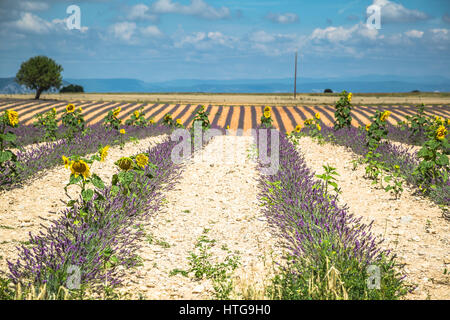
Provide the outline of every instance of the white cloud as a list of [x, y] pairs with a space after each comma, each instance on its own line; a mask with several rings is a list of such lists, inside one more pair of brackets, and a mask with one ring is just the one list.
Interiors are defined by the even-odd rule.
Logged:
[[233, 48], [234, 44], [240, 40], [235, 37], [226, 35], [217, 31], [213, 32], [195, 32], [192, 34], [184, 36], [179, 40], [174, 42], [174, 46], [178, 48], [189, 45], [201, 50], [208, 49], [215, 47], [219, 45], [231, 48]]
[[298, 15], [294, 13], [286, 13], [282, 14], [278, 13], [270, 13], [265, 17], [275, 23], [286, 24], [293, 23], [298, 21]]
[[29, 12], [24, 12], [26, 13], [22, 13], [20, 19], [10, 23], [7, 23], [11, 26], [21, 31], [40, 34], [44, 34], [50, 32], [53, 26], [53, 24]]
[[337, 27], [331, 26], [324, 29], [316, 28], [312, 33], [310, 37], [311, 41], [318, 41], [325, 40], [334, 43], [349, 41], [355, 42], [361, 40], [376, 40], [378, 37], [378, 30], [369, 28], [364, 24], [360, 23], [348, 28], [341, 26]]
[[121, 22], [115, 24], [111, 26], [111, 30], [114, 36], [119, 39], [126, 41], [130, 41], [136, 29], [136, 23], [132, 22]]
[[140, 31], [144, 36], [155, 37], [161, 37], [162, 35], [162, 33], [157, 26], [146, 26], [148, 27], [141, 28]]
[[191, 0], [189, 5], [183, 5], [176, 2], [172, 2], [172, 0], [158, 0], [152, 5], [151, 10], [152, 12], [161, 14], [168, 13], [174, 13], [188, 15], [192, 15], [197, 16], [208, 19], [221, 19], [226, 18], [230, 16], [230, 11], [227, 7], [216, 8], [212, 7], [202, 0]]
[[250, 37], [249, 37], [251, 41], [261, 43], [269, 43], [275, 41], [275, 36], [272, 35], [264, 31], [257, 31], [250, 35]]
[[410, 30], [405, 32], [405, 35], [410, 38], [422, 38], [424, 34], [424, 32], [423, 31], [415, 30]]
[[355, 26], [349, 29], [347, 29], [341, 26], [337, 27], [331, 26], [324, 29], [320, 29], [320, 28], [315, 29], [311, 35], [311, 39], [314, 40], [327, 40], [331, 42], [336, 42], [345, 41], [351, 38], [352, 35], [354, 31], [356, 31], [357, 26]]
[[448, 41], [450, 40], [450, 30], [448, 29], [443, 28], [441, 29], [431, 29], [430, 31], [432, 34], [432, 40], [437, 41], [435, 42]]
[[402, 5], [388, 0], [374, 0], [373, 5], [381, 6], [381, 22], [412, 22], [421, 20], [425, 20], [429, 18], [427, 14], [418, 10], [408, 9]]
[[128, 20], [148, 20], [155, 21], [158, 19], [157, 15], [150, 13], [150, 9], [147, 5], [143, 4], [138, 4], [133, 6], [129, 9], [128, 16], [127, 15]]

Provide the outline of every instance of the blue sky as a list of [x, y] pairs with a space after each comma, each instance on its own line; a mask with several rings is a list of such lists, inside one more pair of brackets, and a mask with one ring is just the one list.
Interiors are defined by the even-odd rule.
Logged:
[[[64, 78], [133, 78], [154, 82], [176, 79], [222, 79], [277, 78], [292, 77], [292, 67], [295, 50], [300, 51], [300, 76], [315, 78], [348, 77], [370, 74], [416, 76], [442, 75], [450, 78], [450, 0], [395, 0], [322, 0], [318, 1], [288, 0], [277, 1], [269, 0], [169, 0], [135, 1], [108, 0], [86, 1], [45, 0], [39, 1], [1, 0], [0, 5], [0, 77], [14, 76], [22, 62], [34, 55], [48, 55], [64, 67]], [[81, 8], [81, 30], [69, 30], [66, 25], [66, 8], [73, 3]], [[366, 8], [374, 4], [381, 8], [381, 30], [368, 29]]]

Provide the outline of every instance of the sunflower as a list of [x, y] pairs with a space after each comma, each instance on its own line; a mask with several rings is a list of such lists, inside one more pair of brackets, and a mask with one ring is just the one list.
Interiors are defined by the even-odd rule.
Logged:
[[450, 119], [447, 119], [447, 125], [450, 126]]
[[304, 121], [304, 125], [310, 125], [312, 123], [312, 119], [307, 119]]
[[148, 165], [148, 160], [149, 160], [148, 156], [147, 156], [144, 154], [140, 154], [136, 156], [136, 163], [143, 168]]
[[73, 161], [70, 166], [70, 168], [72, 172], [75, 176], [76, 178], [78, 175], [82, 175], [84, 179], [88, 178], [90, 175], [90, 169], [88, 164], [82, 160], [76, 160], [78, 161]]
[[53, 113], [56, 113], [57, 112], [56, 108], [52, 108]]
[[155, 120], [154, 122], [154, 119], [150, 119], [149, 122], [150, 124], [154, 124]]
[[352, 93], [350, 92], [347, 97], [348, 101], [351, 102], [352, 98]]
[[113, 116], [117, 118], [117, 117], [119, 114], [121, 110], [121, 107], [119, 107], [114, 110], [113, 111]]
[[19, 120], [18, 113], [16, 111], [10, 110], [6, 110], [6, 114], [8, 119], [9, 125], [14, 127], [15, 126], [18, 124]]
[[318, 113], [316, 113], [315, 116], [316, 119], [320, 120], [320, 114]]
[[166, 120], [172, 119], [172, 115], [169, 113], [170, 114], [166, 114], [164, 117], [165, 121]]
[[380, 119], [380, 120], [384, 122], [391, 114], [391, 112], [389, 111], [384, 111], [381, 116]]
[[230, 126], [228, 124], [226, 128], [228, 131], [230, 128]]
[[447, 134], [447, 130], [442, 124], [436, 131], [436, 138], [439, 140], [443, 140]]
[[286, 136], [290, 136], [290, 135], [289, 131], [286, 131]]
[[126, 133], [125, 129], [120, 129], [119, 133], [120, 131], [120, 134], [124, 135]]
[[133, 161], [131, 158], [125, 157], [123, 157], [118, 160], [117, 164], [121, 170], [126, 171], [132, 169], [133, 165]]
[[366, 131], [370, 131], [369, 130], [371, 126], [371, 124], [367, 124], [365, 128], [366, 128]]
[[297, 125], [295, 128], [295, 130], [298, 134], [300, 132], [302, 128], [301, 125]]
[[108, 151], [110, 147], [109, 145], [108, 145], [104, 147], [99, 150], [99, 153], [101, 158], [101, 162], [103, 162], [105, 159], [108, 153]]
[[64, 164], [66, 169], [68, 169], [71, 165], [72, 161], [69, 161], [71, 160], [63, 155], [62, 158]]
[[140, 113], [138, 112], [140, 111], [134, 111], [134, 114], [136, 118], [139, 118]]
[[79, 111], [82, 112], [83, 111], [82, 107], [79, 107]]
[[74, 104], [68, 104], [66, 107], [66, 111], [69, 113], [71, 113], [75, 111], [75, 107]]
[[267, 106], [264, 108], [264, 112], [268, 112], [266, 111], [271, 112], [271, 107], [269, 106]]
[[318, 131], [321, 131], [321, 127], [318, 123], [317, 126], [316, 126]]
[[176, 122], [179, 126], [180, 125], [182, 124], [181, 119], [177, 119]]
[[264, 117], [266, 118], [270, 118], [271, 114], [270, 110], [266, 111], [264, 111]]

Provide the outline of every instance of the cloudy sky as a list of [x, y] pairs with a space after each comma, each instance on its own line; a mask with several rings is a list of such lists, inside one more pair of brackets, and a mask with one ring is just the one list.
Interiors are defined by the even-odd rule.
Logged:
[[[48, 0], [44, 1], [0, 0], [0, 77], [14, 76], [22, 62], [34, 55], [48, 55], [64, 67], [64, 78], [133, 78], [149, 81], [162, 81], [174, 79], [222, 79], [277, 78], [291, 77], [295, 50], [299, 51], [301, 76], [314, 78], [345, 77], [372, 74], [386, 74], [411, 76], [430, 75], [450, 76], [450, 0], [319, 0], [168, 0], [134, 1], [111, 0], [83, 1]], [[72, 4], [79, 5], [81, 12], [81, 29], [68, 30], [66, 8]], [[381, 30], [367, 28], [367, 8], [374, 4], [381, 8]]]

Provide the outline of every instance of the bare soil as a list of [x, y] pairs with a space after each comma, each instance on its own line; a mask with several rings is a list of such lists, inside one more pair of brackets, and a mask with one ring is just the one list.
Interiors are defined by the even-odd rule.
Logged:
[[[16, 247], [29, 239], [29, 232], [36, 234], [44, 228], [40, 225], [48, 226], [54, 220], [58, 218], [60, 213], [65, 207], [64, 201], [69, 200], [64, 191], [64, 187], [69, 180], [70, 170], [61, 165], [40, 173], [32, 180], [26, 183], [22, 187], [11, 190], [0, 192], [0, 272], [7, 272], [7, 259], [14, 260], [18, 253]], [[107, 183], [117, 170], [114, 162], [123, 157], [146, 151], [152, 146], [162, 141], [164, 136], [151, 137], [140, 140], [138, 144], [131, 142], [125, 144], [122, 151], [119, 146], [111, 147], [104, 162], [95, 162], [91, 168], [91, 172], [98, 174]], [[71, 197], [76, 198], [80, 190], [75, 186], [70, 186], [67, 191]]]
[[180, 180], [173, 189], [165, 195], [167, 201], [164, 207], [145, 227], [145, 233], [153, 239], [151, 243], [147, 240], [142, 242], [142, 248], [138, 254], [143, 260], [143, 266], [131, 271], [121, 292], [130, 294], [133, 298], [140, 297], [148, 299], [214, 299], [214, 290], [210, 279], [195, 280], [192, 274], [187, 277], [179, 274], [171, 276], [173, 269], [189, 270], [189, 253], [195, 250], [195, 244], [205, 229], [211, 230], [205, 235], [212, 240], [216, 240], [212, 252], [211, 263], [223, 262], [226, 256], [237, 254], [240, 258], [240, 266], [234, 271], [233, 282], [235, 289], [231, 297], [241, 299], [246, 296], [249, 289], [253, 292], [252, 297], [264, 298], [263, 292], [273, 268], [273, 260], [280, 262], [281, 253], [276, 239], [272, 235], [266, 219], [259, 209], [257, 198], [258, 190], [257, 183], [258, 173], [255, 169], [255, 163], [247, 157], [254, 138], [239, 136], [217, 136], [186, 165]]
[[450, 275], [443, 272], [450, 268], [450, 241], [448, 236], [450, 232], [450, 223], [443, 218], [441, 209], [427, 199], [413, 195], [411, 190], [407, 188], [399, 200], [394, 200], [393, 196], [383, 190], [372, 185], [370, 180], [364, 179], [365, 169], [359, 165], [355, 171], [351, 162], [358, 157], [345, 147], [328, 144], [320, 145], [308, 137], [301, 137], [298, 149], [304, 156], [308, 167], [318, 174], [322, 174], [325, 170], [321, 167], [327, 164], [335, 167], [340, 175], [337, 182], [342, 191], [339, 200], [342, 205], [347, 204], [349, 208], [349, 212], [357, 216], [363, 216], [367, 224], [374, 220], [373, 233], [385, 239], [383, 246], [398, 255], [399, 262], [405, 265], [403, 271], [407, 276], [406, 280], [418, 287], [413, 292], [407, 295], [406, 299], [450, 299]]

